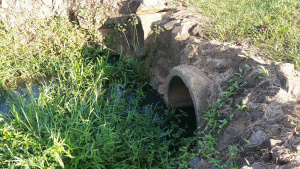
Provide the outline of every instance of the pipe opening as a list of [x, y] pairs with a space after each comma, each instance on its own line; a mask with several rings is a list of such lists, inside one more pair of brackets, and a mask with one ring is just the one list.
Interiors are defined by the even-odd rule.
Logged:
[[184, 82], [179, 76], [173, 76], [169, 83], [168, 91], [168, 102], [169, 106], [176, 109], [175, 112], [176, 115], [183, 115], [181, 116], [180, 117], [180, 121], [179, 126], [184, 129], [185, 129], [186, 133], [183, 137], [192, 137], [197, 127], [196, 122], [196, 117], [194, 105], [189, 89]]
[[174, 76], [171, 80], [169, 84], [168, 93], [168, 103], [170, 107], [175, 108], [194, 107], [193, 101], [192, 99], [188, 88], [180, 77], [176, 76]]

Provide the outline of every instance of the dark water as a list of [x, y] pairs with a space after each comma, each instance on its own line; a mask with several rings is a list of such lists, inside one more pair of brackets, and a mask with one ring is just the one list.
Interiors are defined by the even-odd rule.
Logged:
[[[194, 107], [184, 107], [186, 108], [175, 109], [175, 115], [180, 116], [180, 120], [179, 121], [173, 118], [169, 120], [176, 121], [180, 127], [181, 128], [185, 128], [186, 133], [185, 134], [183, 137], [190, 137], [194, 135], [194, 131], [195, 131], [197, 127], [196, 124], [196, 120], [195, 111]], [[142, 100], [140, 106], [142, 107], [148, 105], [153, 105], [153, 107], [162, 107], [163, 109], [167, 109], [168, 107], [164, 102], [157, 92], [152, 89], [150, 88], [152, 87], [147, 86], [146, 88], [145, 86], [144, 92], [146, 97]], [[161, 116], [163, 112], [164, 113], [163, 111], [159, 112], [158, 110], [159, 116]]]
[[[26, 99], [25, 101], [25, 105], [27, 105], [30, 103], [26, 100], [31, 98], [31, 93], [34, 99], [35, 97], [36, 101], [37, 101], [40, 96], [41, 90], [41, 86], [34, 84], [36, 85], [32, 85], [30, 89], [31, 92], [24, 86], [17, 89], [15, 89], [16, 95], [7, 96], [0, 99], [0, 113], [5, 114], [7, 113], [5, 112], [9, 109], [9, 105], [6, 103], [7, 97], [10, 97], [10, 99], [15, 100], [18, 98], [16, 97], [22, 96]], [[49, 83], [45, 84], [48, 85], [49, 85]]]

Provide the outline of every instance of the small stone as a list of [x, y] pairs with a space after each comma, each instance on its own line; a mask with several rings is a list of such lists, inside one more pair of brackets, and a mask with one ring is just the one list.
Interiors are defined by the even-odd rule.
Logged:
[[180, 26], [176, 26], [172, 31], [173, 34], [180, 34], [182, 29], [182, 27]]
[[174, 17], [178, 17], [183, 16], [185, 17], [189, 15], [192, 15], [192, 12], [188, 10], [178, 10], [180, 11], [175, 11], [172, 16]]
[[271, 142], [269, 138], [265, 140], [261, 143], [260, 148], [262, 150], [271, 150], [272, 148]]
[[260, 130], [256, 131], [249, 139], [249, 142], [255, 144], [259, 145], [260, 144], [266, 139], [266, 133], [264, 131]]
[[300, 145], [297, 145], [296, 147], [297, 151], [300, 151]]
[[268, 125], [266, 126], [268, 126], [276, 124], [276, 120], [268, 120], [270, 121], [266, 121], [261, 124], [264, 126]]
[[191, 35], [196, 36], [198, 36], [203, 37], [204, 35], [202, 31], [202, 30], [201, 26], [197, 25], [192, 29], [191, 34]]
[[272, 159], [272, 153], [266, 153], [262, 156], [261, 160], [266, 163], [270, 162]]
[[163, 25], [163, 27], [167, 30], [172, 30], [175, 25], [181, 22], [179, 21], [181, 20], [172, 20], [168, 22]]
[[155, 78], [154, 83], [155, 81], [155, 86], [158, 87], [161, 83], [158, 78]]
[[255, 162], [252, 167], [252, 169], [262, 169], [262, 167], [260, 163], [259, 162]]
[[147, 6], [154, 6], [158, 5], [158, 2], [160, 1], [156, 0], [143, 0], [143, 4]]
[[281, 140], [271, 139], [270, 140], [272, 147], [276, 146], [280, 146], [284, 144], [285, 142]]
[[212, 169], [217, 169], [217, 167], [213, 165], [211, 168]]
[[248, 140], [250, 144], [251, 145], [247, 144], [245, 147], [245, 151], [250, 152], [254, 151], [258, 148], [256, 147], [262, 144], [261, 143], [265, 140], [266, 140], [266, 135], [267, 137], [266, 133], [261, 130], [256, 131], [253, 135], [252, 133], [252, 135]]
[[200, 19], [194, 15], [189, 15], [184, 18], [188, 19]]
[[264, 113], [265, 112], [259, 111], [254, 111], [250, 113], [250, 115], [253, 122], [254, 120], [254, 122], [262, 118]]
[[280, 146], [284, 143], [282, 140], [268, 139], [267, 139], [263, 141], [260, 146], [260, 149], [263, 149], [261, 150], [265, 149], [270, 151], [273, 147], [277, 145]]
[[182, 35], [188, 35], [190, 31], [190, 30], [194, 25], [194, 23], [184, 23], [180, 26], [176, 26], [172, 31], [173, 34]]
[[189, 163], [190, 167], [193, 168], [199, 168], [197, 167], [201, 160], [199, 157], [194, 157]]

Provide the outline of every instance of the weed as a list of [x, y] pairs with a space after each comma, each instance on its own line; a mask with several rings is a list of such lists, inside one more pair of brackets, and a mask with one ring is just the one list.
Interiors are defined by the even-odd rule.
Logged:
[[263, 75], [264, 74], [265, 77], [269, 77], [269, 74], [267, 69], [265, 68], [263, 68], [265, 67], [261, 65], [257, 65], [261, 68], [260, 71]]
[[247, 105], [242, 105], [236, 104], [237, 108], [237, 109], [242, 110], [244, 109], [249, 110], [251, 108]]
[[285, 1], [278, 0], [270, 1], [265, 1], [255, 0], [251, 1], [245, 0], [189, 0], [189, 6], [199, 11], [205, 15], [211, 18], [211, 26], [206, 27], [207, 34], [213, 39], [217, 39], [223, 41], [237, 37], [244, 39], [249, 43], [264, 49], [264, 54], [278, 61], [285, 61], [294, 63], [297, 69], [300, 65], [299, 49], [300, 41], [299, 24], [298, 17], [300, 13], [299, 8], [299, 1], [295, 0]]
[[244, 153], [244, 149], [241, 147], [237, 145], [230, 145], [229, 148], [229, 161], [228, 161], [230, 164], [231, 168], [238, 168], [237, 163], [235, 161], [239, 159], [240, 159], [240, 155], [243, 151]]
[[[239, 72], [234, 74], [236, 75], [228, 81], [232, 84], [226, 88], [225, 87], [226, 91], [222, 93], [221, 98], [214, 103], [208, 106], [206, 110], [202, 112], [202, 120], [200, 125], [198, 128], [198, 140], [194, 142], [196, 147], [190, 152], [192, 156], [199, 156], [208, 159], [210, 163], [219, 168], [224, 168], [228, 167], [233, 168], [237, 168], [237, 165], [235, 161], [236, 159], [237, 161], [239, 153], [242, 151], [242, 148], [235, 146], [229, 146], [229, 158], [226, 162], [220, 159], [220, 153], [217, 148], [218, 140], [217, 136], [221, 131], [232, 119], [234, 114], [230, 114], [229, 118], [224, 118], [222, 114], [219, 113], [219, 111], [223, 106], [229, 102], [236, 92], [238, 90], [248, 83], [242, 81], [243, 77], [243, 69], [239, 67]], [[243, 109], [248, 107], [246, 106], [239, 106]]]
[[[0, 115], [0, 167], [5, 168], [173, 168], [186, 165], [190, 157], [188, 152], [192, 146], [191, 142], [197, 138], [180, 138], [185, 131], [179, 127], [176, 121], [181, 118], [176, 116], [172, 110], [160, 110], [163, 108], [147, 106], [153, 111], [142, 112], [139, 103], [144, 96], [142, 90], [145, 81], [139, 81], [139, 74], [136, 68], [142, 69], [141, 62], [128, 56], [121, 55], [119, 60], [112, 64], [108, 62], [109, 54], [97, 45], [98, 40], [95, 31], [82, 32], [77, 26], [70, 23], [65, 19], [54, 19], [50, 21], [35, 21], [30, 30], [8, 31], [1, 27], [0, 31], [1, 45], [4, 49], [0, 51], [0, 64], [1, 96], [6, 96], [5, 103], [8, 107]], [[26, 97], [13, 90], [13, 87], [20, 87], [19, 83], [23, 78], [31, 97]], [[30, 86], [34, 82], [39, 82], [40, 97], [35, 98]], [[178, 147], [178, 151], [170, 151], [171, 147]], [[154, 112], [164, 111], [162, 116]], [[48, 83], [40, 84], [43, 79]]]
[[127, 21], [132, 25], [133, 25], [134, 29], [133, 30], [134, 39], [133, 37], [133, 44], [136, 54], [136, 56], [139, 56], [139, 44], [138, 33], [137, 26], [139, 23], [139, 21], [136, 15], [135, 14], [131, 14], [131, 18]]

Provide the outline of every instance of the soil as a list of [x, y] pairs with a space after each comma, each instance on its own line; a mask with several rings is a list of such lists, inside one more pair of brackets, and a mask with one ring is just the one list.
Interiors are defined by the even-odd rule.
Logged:
[[[294, 69], [294, 64], [276, 62], [268, 59], [262, 53], [262, 49], [258, 49], [250, 45], [245, 41], [241, 39], [235, 39], [234, 43], [211, 41], [207, 40], [205, 33], [203, 28], [209, 24], [209, 20], [200, 14], [191, 12], [187, 9], [180, 7], [167, 20], [159, 25], [165, 30], [159, 34], [152, 33], [145, 41], [152, 41], [156, 35], [156, 43], [150, 46], [151, 52], [146, 56], [151, 62], [150, 72], [151, 78], [151, 84], [159, 93], [163, 98], [166, 93], [166, 79], [171, 69], [179, 65], [192, 65], [196, 67], [210, 79], [215, 83], [209, 92], [218, 91], [218, 94], [215, 99], [219, 98], [225, 87], [229, 85], [229, 79], [233, 78], [235, 73], [238, 73], [240, 68], [243, 70], [243, 80], [248, 84], [238, 90], [232, 101], [222, 108], [221, 113], [225, 117], [233, 113], [234, 117], [218, 136], [219, 142], [218, 149], [221, 153], [221, 159], [224, 160], [228, 159], [229, 145], [239, 145], [245, 150], [237, 160], [240, 168], [253, 168], [249, 166], [264, 168], [300, 168], [300, 72]], [[255, 137], [263, 140], [256, 144], [260, 145], [253, 149], [247, 149], [245, 140], [250, 140]], [[245, 109], [241, 110], [237, 109], [237, 105], [248, 105], [250, 109]], [[269, 73], [265, 74], [264, 69]], [[230, 38], [228, 42], [233, 41]]]

